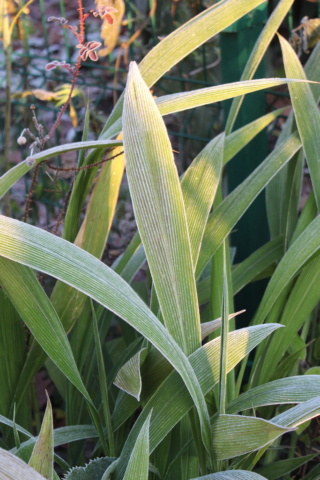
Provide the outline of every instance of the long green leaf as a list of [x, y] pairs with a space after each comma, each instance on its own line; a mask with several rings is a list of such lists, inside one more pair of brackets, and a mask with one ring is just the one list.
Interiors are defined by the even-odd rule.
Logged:
[[[234, 413], [253, 408], [257, 408], [261, 406], [292, 403], [300, 403], [320, 395], [320, 376], [316, 375], [304, 375], [285, 378], [268, 383], [249, 390], [230, 402], [227, 409], [227, 413]], [[313, 377], [310, 379], [307, 377]]]
[[[178, 175], [165, 125], [150, 93], [140, 74], [136, 63], [131, 63], [125, 95], [123, 119], [123, 135], [125, 152], [127, 163], [127, 174], [137, 225], [143, 244], [165, 324], [172, 336], [185, 353], [189, 354], [200, 346], [200, 320], [194, 275], [190, 241], [182, 193]], [[202, 395], [198, 395], [198, 413], [201, 420], [203, 439], [208, 450], [210, 442], [209, 423], [209, 415]]]
[[[320, 291], [319, 287], [320, 277], [320, 257], [319, 253], [309, 261], [299, 276], [293, 287], [282, 314], [279, 322], [287, 327], [280, 332], [278, 336], [265, 346], [261, 353], [261, 368], [258, 375], [259, 381], [261, 384], [269, 380], [281, 359], [293, 341], [295, 336], [318, 303], [320, 299]], [[285, 335], [282, 334], [285, 330]]]
[[[268, 220], [271, 236], [277, 236], [285, 232], [287, 221], [287, 209], [289, 204], [287, 195], [290, 187], [292, 189], [288, 175], [289, 164], [268, 184], [266, 191], [266, 201]], [[320, 69], [320, 42], [313, 50], [304, 67], [308, 79], [316, 81], [319, 79]], [[296, 130], [294, 122], [293, 123], [294, 118], [293, 111], [291, 111], [283, 129], [277, 141], [277, 145], [291, 135], [293, 127]], [[316, 102], [318, 103], [320, 98], [320, 84], [310, 84], [310, 86]]]
[[318, 455], [317, 454], [310, 455], [294, 458], [290, 458], [285, 460], [281, 460], [277, 462], [272, 462], [271, 464], [258, 468], [256, 471], [260, 474], [266, 475], [267, 480], [276, 480], [280, 477], [285, 475], [298, 468], [310, 461], [314, 459]]
[[290, 428], [283, 427], [274, 422], [270, 422], [259, 418], [253, 417], [230, 415], [219, 415], [213, 425], [213, 446], [216, 458], [222, 460], [232, 458], [257, 450], [261, 448], [285, 433], [290, 432]]
[[90, 396], [84, 386], [75, 362], [70, 345], [65, 332], [57, 315], [49, 299], [42, 289], [33, 271], [5, 258], [0, 257], [0, 282], [31, 332], [49, 356], [87, 399], [91, 402]]
[[109, 268], [91, 255], [66, 241], [30, 225], [25, 224], [0, 215], [0, 255], [49, 274], [78, 289], [118, 315], [144, 335], [168, 360], [181, 375], [184, 380], [191, 395], [201, 412], [203, 405], [203, 397], [199, 391], [198, 382], [193, 370], [187, 358], [163, 326], [138, 296], [125, 281]]
[[135, 64], [131, 64], [129, 72], [128, 83], [125, 96], [123, 118], [123, 131], [124, 145], [127, 162], [127, 174], [137, 225], [145, 250], [148, 263], [166, 327], [187, 355], [200, 346], [200, 321], [197, 303], [196, 290], [193, 274], [193, 266], [184, 205], [178, 174], [175, 166], [171, 147], [165, 126], [148, 89], [144, 83]]
[[287, 141], [283, 143], [268, 156], [261, 165], [220, 204], [209, 217], [208, 223], [204, 234], [203, 241], [196, 272], [196, 278], [200, 275], [207, 263], [240, 218], [260, 192], [268, 183], [281, 169], [299, 149], [301, 145], [297, 135], [292, 135]]
[[315, 417], [320, 415], [320, 396], [317, 396], [298, 405], [272, 418], [272, 422], [282, 426], [291, 427], [296, 427], [309, 420]]
[[185, 208], [191, 245], [193, 265], [196, 265], [200, 249], [202, 239], [205, 227], [220, 180], [224, 155], [224, 133], [216, 137], [210, 142], [206, 146], [194, 160], [183, 176], [181, 186]]
[[[313, 96], [310, 86], [306, 83], [289, 84], [289, 90], [298, 129], [305, 154], [309, 168], [317, 205], [318, 212], [320, 208], [320, 160], [319, 156], [320, 144], [320, 116], [317, 105]], [[296, 54], [291, 46], [283, 37], [279, 36], [283, 57], [286, 74], [290, 77], [306, 79], [303, 68]]]
[[292, 78], [268, 78], [231, 83], [184, 92], [167, 95], [159, 97], [156, 101], [159, 110], [162, 115], [166, 115], [217, 102], [236, 97], [242, 95], [285, 84], [305, 84], [309, 80], [301, 80], [292, 76]]
[[151, 411], [141, 429], [136, 441], [129, 459], [127, 468], [124, 476], [124, 480], [147, 480], [149, 471], [149, 434], [150, 420], [152, 413]]

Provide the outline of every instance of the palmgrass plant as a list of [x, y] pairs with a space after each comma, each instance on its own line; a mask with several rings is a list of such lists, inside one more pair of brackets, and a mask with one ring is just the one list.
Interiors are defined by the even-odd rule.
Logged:
[[[126, 90], [111, 113], [98, 140], [58, 146], [37, 153], [2, 175], [0, 182], [1, 197], [31, 169], [61, 153], [79, 150], [79, 166], [97, 165], [79, 171], [72, 190], [61, 238], [28, 224], [0, 215], [1, 353], [0, 421], [3, 426], [0, 455], [1, 478], [58, 478], [52, 464], [55, 460], [66, 473], [66, 480], [206, 479], [211, 480], [288, 478], [288, 473], [313, 459], [314, 455], [282, 457], [281, 441], [290, 437], [292, 446], [307, 423], [320, 414], [320, 375], [302, 375], [298, 361], [306, 354], [307, 342], [316, 333], [312, 315], [319, 301], [320, 197], [319, 157], [320, 123], [318, 108], [319, 84], [307, 82], [318, 80], [320, 47], [314, 50], [304, 70], [287, 40], [280, 38], [287, 78], [252, 80], [255, 70], [294, 0], [281, 0], [259, 37], [240, 82], [154, 98], [148, 90], [165, 72], [211, 37], [262, 3], [262, 0], [223, 0], [198, 15], [160, 42], [139, 64], [130, 64]], [[224, 165], [281, 112], [273, 112], [233, 132], [232, 127], [244, 94], [288, 83], [293, 110], [274, 149], [256, 170], [236, 189], [221, 199], [221, 179]], [[180, 180], [177, 172], [168, 135], [162, 116], [229, 98], [235, 98], [225, 132], [212, 139], [194, 160]], [[228, 240], [231, 230], [260, 192], [267, 188], [267, 205], [271, 240], [239, 265], [231, 265]], [[100, 261], [111, 228], [125, 167], [138, 231], [122, 256], [110, 268]], [[31, 392], [33, 375], [44, 365], [65, 403], [67, 426], [53, 430], [50, 401], [38, 437], [30, 433]], [[234, 329], [233, 296], [247, 284], [261, 278], [270, 278], [262, 301], [248, 328]], [[147, 302], [135, 290], [134, 276], [146, 261], [152, 282]], [[314, 192], [298, 215], [304, 157], [309, 167]], [[83, 458], [83, 442], [94, 438], [93, 463], [67, 471]], [[34, 271], [46, 273], [57, 280], [49, 298], [40, 284]], [[105, 343], [108, 331], [116, 322], [123, 335]], [[54, 447], [70, 443], [67, 461], [54, 453]], [[101, 167], [95, 180], [101, 155], [107, 148], [113, 158]], [[253, 359], [249, 380], [244, 375], [250, 351]], [[25, 345], [24, 322], [32, 334], [29, 349]], [[83, 220], [80, 214], [88, 192], [92, 192]], [[205, 304], [221, 318], [205, 318]], [[307, 478], [318, 479], [317, 466]], [[90, 150], [85, 159], [81, 151]]]

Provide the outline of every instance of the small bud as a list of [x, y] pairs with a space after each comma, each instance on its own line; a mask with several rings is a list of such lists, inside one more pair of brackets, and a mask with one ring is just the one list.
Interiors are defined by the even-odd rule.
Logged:
[[20, 135], [17, 140], [18, 145], [22, 146], [26, 144], [27, 140], [26, 137], [25, 137], [22, 135]]
[[28, 157], [26, 160], [26, 162], [27, 166], [31, 168], [32, 167], [35, 165], [36, 161], [34, 157]]

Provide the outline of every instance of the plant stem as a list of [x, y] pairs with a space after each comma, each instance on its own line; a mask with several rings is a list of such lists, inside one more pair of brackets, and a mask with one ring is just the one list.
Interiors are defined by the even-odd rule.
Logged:
[[[11, 115], [11, 81], [12, 67], [11, 63], [12, 55], [11, 36], [10, 33], [8, 12], [6, 2], [2, 2], [2, 10], [1, 14], [3, 19], [3, 40], [5, 57], [6, 69], [5, 108], [4, 142], [4, 172], [8, 171], [10, 167], [10, 162], [9, 158], [10, 150], [10, 137]], [[6, 216], [10, 216], [11, 212], [10, 203], [10, 195], [8, 191], [4, 197], [4, 212]]]

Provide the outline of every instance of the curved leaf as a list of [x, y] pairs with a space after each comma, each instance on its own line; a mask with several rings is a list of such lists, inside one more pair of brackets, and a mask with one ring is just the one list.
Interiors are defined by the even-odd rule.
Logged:
[[[253, 77], [269, 45], [292, 5], [295, 0], [281, 0], [271, 14], [268, 19], [251, 52], [241, 77], [241, 80], [247, 80]], [[243, 100], [242, 96], [233, 100], [229, 112], [226, 124], [226, 132], [229, 133], [233, 127], [235, 121]]]
[[294, 407], [272, 418], [272, 422], [282, 426], [291, 427], [296, 427], [305, 422], [315, 417], [320, 415], [320, 396], [317, 396]]
[[[320, 160], [319, 156], [320, 144], [320, 115], [317, 105], [310, 87], [307, 83], [303, 83], [289, 84], [289, 90], [298, 129], [310, 172], [312, 182], [318, 211], [320, 208]], [[306, 79], [306, 75], [300, 62], [289, 42], [279, 35], [286, 74], [291, 77]]]
[[255, 408], [262, 406], [281, 404], [300, 403], [320, 395], [320, 375], [310, 375], [311, 379], [309, 380], [309, 375], [303, 376], [295, 376], [281, 379], [261, 385], [246, 392], [241, 395], [228, 404], [227, 411], [229, 413], [234, 413], [248, 409]]
[[257, 323], [263, 323], [271, 308], [285, 287], [292, 279], [311, 256], [320, 249], [319, 237], [320, 233], [320, 216], [317, 216], [291, 246], [279, 264], [272, 277], [268, 285], [254, 320]]
[[147, 86], [143, 82], [136, 64], [131, 62], [125, 96], [123, 116], [123, 135], [127, 166], [128, 181], [136, 220], [150, 269], [165, 325], [170, 333], [186, 354], [189, 354], [200, 346], [200, 319], [198, 309], [189, 236], [183, 199], [177, 171], [174, 161], [171, 147], [166, 128]]
[[147, 480], [149, 471], [149, 435], [150, 419], [153, 412], [150, 412], [140, 431], [134, 446], [128, 462], [128, 465], [125, 472], [124, 480]]
[[285, 433], [292, 431], [292, 429], [284, 427], [272, 422], [264, 420], [260, 418], [243, 416], [229, 415], [219, 415], [213, 425], [213, 446], [216, 458], [219, 460], [223, 460], [236, 457], [259, 449], [263, 447]]
[[112, 270], [91, 255], [66, 241], [37, 228], [0, 215], [0, 255], [49, 274], [76, 288], [111, 310], [130, 324], [149, 340], [168, 360], [181, 375], [186, 383], [188, 389], [201, 411], [204, 400], [199, 391], [198, 382], [193, 370], [187, 358], [163, 326], [129, 285]]

